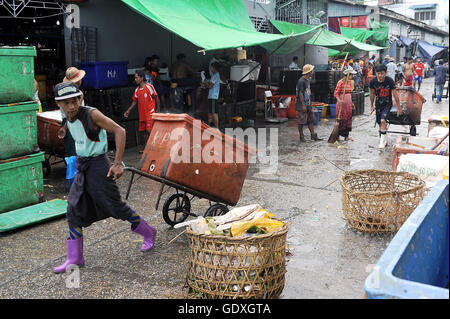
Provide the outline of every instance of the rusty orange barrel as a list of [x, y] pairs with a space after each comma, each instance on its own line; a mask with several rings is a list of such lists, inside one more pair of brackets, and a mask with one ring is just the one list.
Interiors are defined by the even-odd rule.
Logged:
[[422, 107], [426, 100], [420, 93], [411, 88], [399, 87], [401, 88], [397, 88], [398, 95], [400, 104], [402, 107], [402, 109], [407, 111], [408, 116], [413, 123], [419, 125], [421, 121], [421, 117]]
[[249, 158], [256, 155], [256, 150], [239, 141], [216, 130], [186, 114], [169, 114], [155, 113], [151, 116], [155, 122], [141, 159], [139, 169], [146, 173], [167, 179], [219, 199], [228, 204], [234, 205], [238, 202], [247, 171]]
[[62, 118], [61, 117], [61, 113], [58, 109], [57, 111], [50, 111], [39, 113], [37, 113], [37, 122], [38, 140], [38, 144], [41, 149], [54, 154], [64, 154], [65, 152], [64, 139], [58, 139], [58, 131], [61, 127]]

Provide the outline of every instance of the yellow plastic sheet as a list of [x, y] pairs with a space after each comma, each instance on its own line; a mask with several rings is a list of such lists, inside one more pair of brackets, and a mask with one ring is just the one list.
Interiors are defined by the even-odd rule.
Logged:
[[281, 228], [284, 224], [283, 222], [276, 220], [268, 218], [259, 218], [251, 220], [240, 222], [236, 222], [232, 224], [231, 231], [232, 236], [235, 237], [241, 236], [242, 234], [246, 233], [249, 228], [256, 226], [262, 229], [267, 233], [273, 232]]

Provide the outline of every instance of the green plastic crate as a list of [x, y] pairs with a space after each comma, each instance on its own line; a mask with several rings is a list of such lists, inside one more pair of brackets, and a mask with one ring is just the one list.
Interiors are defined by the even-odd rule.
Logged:
[[12, 106], [0, 105], [0, 160], [3, 160], [25, 155], [32, 153], [36, 153], [39, 149], [37, 138], [37, 120], [36, 111], [39, 107], [37, 103], [33, 102], [25, 102]]
[[35, 93], [34, 88], [34, 57], [36, 57], [36, 49], [33, 47], [23, 46], [25, 47], [0, 47], [0, 104], [14, 103], [34, 100]]
[[0, 161], [0, 213], [3, 213], [30, 205], [36, 204], [43, 200], [44, 196], [43, 189], [43, 180], [42, 163], [44, 160], [44, 153], [39, 153], [11, 159]]
[[45, 202], [15, 210], [6, 213], [0, 214], [0, 233], [10, 231], [22, 227], [34, 224], [58, 217], [66, 214], [68, 204], [66, 200], [57, 199], [51, 201]]

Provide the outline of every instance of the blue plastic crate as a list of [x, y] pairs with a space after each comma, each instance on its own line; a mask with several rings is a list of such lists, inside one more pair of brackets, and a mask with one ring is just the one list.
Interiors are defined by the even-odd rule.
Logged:
[[128, 84], [128, 61], [122, 61], [118, 62], [102, 62], [80, 63], [79, 68], [87, 72], [82, 82], [82, 87], [86, 89], [104, 89], [124, 86]]
[[336, 117], [336, 104], [329, 104], [330, 110], [331, 118], [335, 119]]
[[369, 299], [411, 298], [416, 299], [420, 298], [449, 299], [449, 293], [448, 287], [449, 281], [449, 180], [443, 180], [435, 186], [402, 226], [391, 242], [366, 280], [364, 288]]

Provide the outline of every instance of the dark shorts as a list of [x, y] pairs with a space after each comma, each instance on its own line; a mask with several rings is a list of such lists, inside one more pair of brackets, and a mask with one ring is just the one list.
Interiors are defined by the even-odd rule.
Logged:
[[217, 100], [215, 99], [208, 99], [209, 103], [209, 113], [212, 114], [218, 113], [217, 106]]
[[392, 106], [385, 107], [381, 108], [377, 106], [376, 107], [376, 120], [377, 124], [380, 124], [381, 122], [381, 120], [383, 120], [387, 121], [390, 111], [392, 107]]
[[301, 110], [299, 112], [298, 110], [297, 122], [298, 120], [298, 125], [303, 125], [313, 123], [315, 118], [314, 119], [314, 115], [312, 109], [307, 109], [307, 111], [306, 112]]
[[170, 88], [163, 85], [161, 85], [157, 82], [155, 82], [154, 85], [154, 87], [156, 91], [159, 96], [165, 96], [170, 94]]

